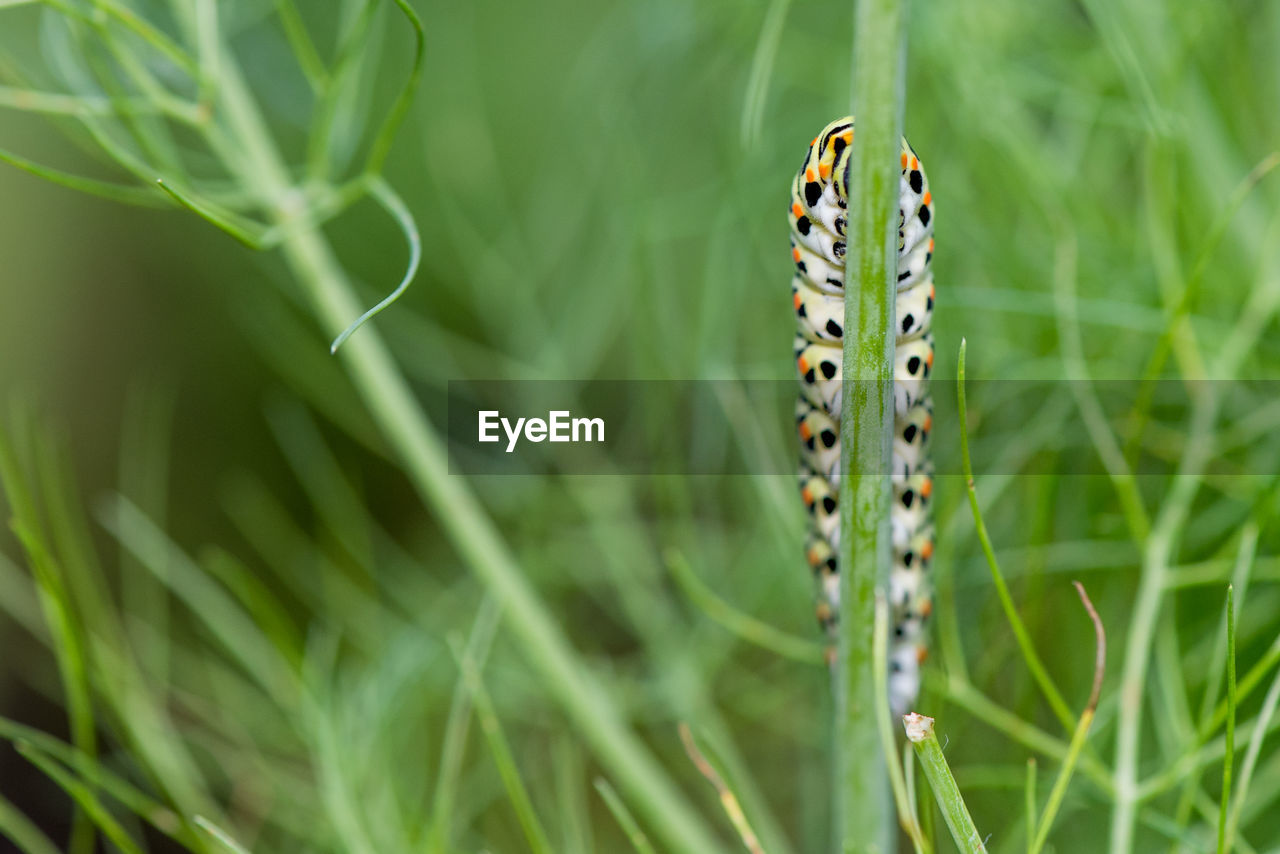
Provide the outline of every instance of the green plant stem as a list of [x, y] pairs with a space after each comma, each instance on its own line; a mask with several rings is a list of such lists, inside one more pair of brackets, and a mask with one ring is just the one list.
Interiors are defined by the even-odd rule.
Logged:
[[749, 854], [765, 854], [757, 835], [751, 826], [736, 795], [716, 769], [698, 747], [687, 723], [681, 722], [678, 729], [687, 755], [699, 771], [717, 791], [722, 808]]
[[[1190, 341], [1194, 348], [1193, 332], [1190, 322], [1191, 309], [1199, 292], [1210, 262], [1222, 238], [1250, 192], [1273, 170], [1280, 165], [1280, 152], [1272, 152], [1255, 166], [1233, 191], [1225, 206], [1212, 223], [1193, 264], [1191, 272], [1184, 280], [1173, 283], [1164, 300], [1168, 320], [1147, 363], [1130, 417], [1131, 432], [1128, 442], [1131, 455], [1136, 453], [1150, 417], [1150, 406], [1156, 383], [1169, 355], [1181, 342]], [[1180, 362], [1201, 361], [1199, 351], [1183, 354], [1183, 348], [1179, 348]], [[1155, 186], [1168, 184], [1152, 177], [1148, 167], [1146, 184], [1149, 195]], [[1151, 210], [1173, 209], [1172, 204], [1166, 201], [1162, 209], [1153, 199], [1148, 205]], [[1195, 374], [1183, 368], [1183, 375], [1203, 378], [1202, 364]]]
[[[1189, 741], [1196, 748], [1200, 748], [1216, 728], [1213, 723], [1219, 691], [1226, 665], [1228, 640], [1227, 623], [1228, 614], [1224, 613], [1220, 625], [1205, 684], [1197, 727]], [[1231, 587], [1241, 591], [1240, 598], [1244, 600], [1256, 563], [1256, 550], [1259, 532], [1256, 522], [1250, 521], [1243, 529], [1232, 575]], [[1185, 777], [1174, 814], [1174, 822], [1184, 829], [1190, 820], [1196, 794], [1200, 791], [1200, 781], [1198, 775], [1190, 774]], [[1247, 697], [1251, 689], [1249, 682], [1251, 674], [1247, 674], [1245, 683], [1236, 682], [1237, 702]], [[1176, 843], [1170, 850], [1170, 854], [1179, 850]], [[1259, 664], [1267, 662], [1266, 655]], [[1222, 714], [1227, 712], [1224, 704]]]
[[666, 563], [677, 583], [686, 594], [705, 615], [741, 638], [763, 648], [795, 661], [810, 665], [822, 665], [826, 653], [820, 643], [792, 635], [739, 610], [719, 597], [695, 574], [682, 553], [674, 549], [666, 551]]
[[[624, 724], [603, 689], [577, 662], [575, 654], [520, 571], [476, 499], [459, 478], [448, 478], [447, 462], [440, 441], [419, 410], [380, 339], [369, 330], [348, 342], [342, 355], [365, 402], [406, 465], [414, 485], [473, 570], [503, 604], [507, 624], [519, 638], [530, 659], [545, 680], [549, 692], [559, 700], [601, 758], [675, 850], [695, 852], [719, 850], [681, 796], [673, 789], [658, 766]], [[356, 316], [360, 309], [326, 242], [315, 232], [301, 232], [285, 242], [283, 250], [300, 281], [311, 289], [319, 311], [330, 331], [344, 329], [346, 319]]]
[[18, 850], [27, 854], [59, 854], [58, 849], [36, 824], [29, 819], [24, 812], [0, 795], [0, 837], [7, 838], [16, 845]]
[[537, 815], [527, 788], [521, 778], [508, 740], [502, 728], [491, 698], [485, 686], [476, 663], [466, 656], [459, 638], [453, 638], [450, 644], [461, 673], [461, 677], [469, 693], [510, 802], [524, 831], [526, 840], [534, 854], [550, 854], [554, 850], [546, 831]]
[[1085, 709], [1080, 718], [1076, 730], [1070, 743], [1067, 757], [1051, 791], [1034, 838], [1029, 849], [1030, 854], [1039, 854], [1046, 842], [1054, 820], [1060, 808], [1077, 761], [1085, 744], [1095, 713], [1094, 709]]
[[[1230, 584], [1227, 589], [1226, 619], [1227, 627], [1227, 694], [1228, 714], [1226, 724], [1224, 760], [1223, 765], [1223, 779], [1218, 822], [1217, 851], [1221, 854], [1229, 854], [1230, 846], [1227, 830], [1235, 746], [1236, 688], [1236, 668], [1235, 663], [1236, 641], [1236, 620], [1234, 610], [1234, 588]], [[1265, 730], [1265, 724], [1259, 728]]]
[[1037, 822], [1036, 797], [1036, 781], [1037, 763], [1035, 757], [1030, 757], [1027, 761], [1024, 793], [1027, 833], [1026, 842], [1027, 851], [1031, 853]]
[[934, 719], [918, 714], [904, 715], [904, 725], [908, 738], [912, 743], [934, 795], [954, 840], [962, 854], [985, 854], [986, 849], [981, 837], [975, 826], [945, 758], [934, 729]]
[[304, 75], [313, 93], [321, 92], [328, 84], [329, 75], [309, 33], [297, 5], [291, 0], [276, 0], [276, 9], [284, 33]]
[[15, 750], [39, 769], [70, 796], [75, 802], [91, 819], [104, 836], [123, 854], [143, 854], [141, 849], [120, 824], [100, 803], [92, 789], [68, 770], [30, 743], [19, 741], [14, 744]]
[[771, 0], [763, 21], [753, 57], [744, 99], [740, 123], [739, 137], [743, 148], [749, 148], [758, 142], [763, 122], [765, 103], [768, 95], [775, 60], [791, 0]]
[[[965, 680], [953, 676], [936, 686], [941, 695], [965, 709], [988, 725], [1044, 756], [1064, 763], [1070, 751], [1070, 745], [1025, 721], [984, 695]], [[1110, 771], [1100, 760], [1086, 752], [1081, 758], [1081, 769], [1100, 790], [1110, 798], [1112, 790], [1112, 777]]]
[[958, 360], [957, 375], [957, 398], [963, 472], [976, 533], [987, 561], [998, 597], [1028, 668], [1065, 730], [1071, 732], [1075, 725], [1074, 717], [1043, 664], [1018, 613], [999, 565], [981, 513], [974, 481], [968, 439], [966, 390], [965, 386], [967, 341], [962, 339]]
[[[1230, 615], [1223, 613], [1218, 636], [1211, 659], [1199, 716], [1199, 726], [1204, 727], [1213, 719], [1224, 672], [1227, 666], [1229, 632], [1227, 623]], [[1250, 578], [1255, 562], [1259, 530], [1255, 521], [1244, 525], [1230, 583], [1231, 589], [1240, 591], [1238, 598], [1243, 602], [1249, 588]], [[1197, 729], [1197, 742], [1204, 741]]]
[[891, 552], [889, 524], [891, 439], [893, 424], [892, 370], [894, 353], [893, 319], [897, 252], [898, 147], [901, 136], [905, 47], [905, 10], [900, 0], [857, 0], [854, 52], [853, 104], [858, 123], [847, 176], [849, 202], [846, 264], [841, 433], [843, 472], [838, 501], [842, 535], [838, 557], [841, 583], [837, 671], [835, 675], [837, 760], [834, 812], [840, 852], [887, 852], [893, 850], [894, 825], [881, 746], [877, 735], [875, 682], [872, 662], [875, 590], [887, 581]]
[[639, 854], [657, 854], [621, 798], [605, 778], [596, 778], [595, 787], [627, 837], [633, 848]]
[[1149, 540], [1151, 524], [1136, 480], [1106, 417], [1089, 376], [1081, 339], [1077, 309], [1076, 274], [1077, 243], [1075, 234], [1068, 231], [1065, 215], [1057, 214], [1054, 221], [1058, 234], [1054, 267], [1054, 294], [1063, 364], [1084, 426], [1110, 478], [1135, 546], [1141, 547]]
[[193, 820], [194, 824], [213, 838], [223, 847], [234, 854], [250, 854], [248, 850], [231, 836], [228, 832], [204, 817], [197, 815]]
[[895, 741], [888, 694], [888, 637], [889, 609], [887, 600], [883, 593], [878, 593], [875, 600], [874, 665], [877, 699], [876, 707], [878, 728], [897, 812], [899, 823], [910, 839], [916, 854], [928, 854], [931, 850], [921, 831], [912, 807], [912, 799]]
[[[1140, 749], [1144, 683], [1152, 636], [1175, 551], [1214, 448], [1213, 431], [1222, 402], [1214, 381], [1196, 386], [1189, 433], [1172, 491], [1164, 502], [1146, 544], [1135, 608], [1126, 644], [1116, 733], [1115, 798], [1111, 835], [1111, 849], [1114, 854], [1130, 854], [1137, 806], [1143, 792], [1137, 783], [1137, 768]], [[1269, 265], [1258, 279], [1207, 375], [1219, 379], [1236, 378], [1244, 360], [1253, 353], [1259, 338], [1280, 307], [1280, 287], [1276, 287], [1272, 269]], [[1074, 260], [1056, 275], [1061, 277], [1060, 289], [1074, 287]], [[1074, 259], [1074, 245], [1067, 254]]]
[[1070, 744], [1068, 755], [1051, 790], [1036, 833], [1029, 850], [1031, 854], [1039, 854], [1043, 849], [1057, 814], [1063, 801], [1077, 762], [1084, 748], [1096, 711], [1105, 670], [1106, 650], [1106, 637], [1103, 625], [1083, 586], [1078, 582], [1073, 582], [1085, 608], [1094, 625], [1096, 640], [1094, 679], [1091, 694], [1085, 709], [1081, 714]]
[[[52, 639], [73, 745], [91, 757], [97, 754], [97, 740], [89, 672], [88, 648], [83, 630], [77, 623], [75, 610], [60, 560], [45, 547], [37, 505], [39, 500], [35, 488], [24, 489], [19, 456], [20, 450], [33, 451], [31, 447], [15, 448], [0, 440], [0, 480], [13, 516], [9, 526], [27, 553], [41, 610]], [[73, 815], [68, 849], [77, 854], [93, 849], [94, 829], [86, 811], [78, 806]]]
[[[449, 476], [446, 453], [438, 434], [426, 419], [379, 335], [371, 328], [348, 342], [340, 354], [362, 399], [401, 460], [416, 491], [453, 542], [461, 556], [502, 605], [505, 620], [547, 688], [611, 772], [673, 850], [702, 854], [720, 850], [720, 846], [634, 733], [625, 724], [604, 688], [585, 668], [520, 570], [497, 530], [463, 479]], [[298, 194], [233, 55], [225, 53], [219, 100], [243, 154], [232, 166], [241, 170], [246, 185], [260, 188], [279, 224], [296, 214]], [[308, 295], [322, 324], [331, 335], [339, 332], [362, 311], [330, 245], [318, 229], [292, 230], [280, 245], [289, 268]]]
[[[1131, 847], [1138, 795], [1137, 768], [1140, 741], [1144, 686], [1151, 641], [1161, 604], [1166, 572], [1172, 555], [1173, 542], [1185, 516], [1183, 512], [1162, 512], [1151, 535], [1144, 559], [1133, 616], [1126, 643], [1126, 654], [1121, 680], [1117, 729], [1114, 780], [1116, 802], [1113, 817], [1111, 843], [1115, 854], [1128, 854]], [[1188, 488], [1183, 486], [1189, 479], [1179, 477], [1174, 485], [1175, 497]], [[1171, 510], [1183, 509], [1190, 500], [1189, 496], [1168, 505]]]
[[[428, 832], [425, 847], [426, 854], [443, 854], [451, 849], [451, 824], [453, 819], [472, 711], [471, 697], [462, 679], [455, 687], [444, 733]], [[463, 652], [465, 659], [472, 662], [478, 667], [483, 665], [500, 624], [501, 613], [493, 597], [489, 595], [482, 604]]]
[[1229, 851], [1236, 837], [1244, 807], [1248, 800], [1249, 789], [1262, 746], [1280, 701], [1280, 676], [1272, 682], [1263, 703], [1263, 707], [1258, 717], [1258, 721], [1252, 732], [1238, 778], [1235, 799], [1228, 822], [1225, 837], [1224, 854]]

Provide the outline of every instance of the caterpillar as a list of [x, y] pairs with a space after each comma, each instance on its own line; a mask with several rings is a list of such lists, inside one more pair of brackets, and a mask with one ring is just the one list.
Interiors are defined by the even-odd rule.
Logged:
[[[805, 555], [817, 581], [817, 620], [830, 636], [834, 631], [839, 602], [839, 569], [836, 558], [840, 536], [837, 498], [841, 471], [840, 425], [844, 307], [844, 264], [848, 200], [845, 174], [855, 130], [852, 116], [831, 122], [813, 141], [793, 182], [789, 215], [793, 263], [792, 295], [797, 327], [793, 349], [801, 386], [795, 413], [800, 449], [800, 490], [811, 521]], [[918, 694], [920, 667], [927, 653], [923, 634], [933, 606], [927, 576], [935, 547], [930, 507], [933, 484], [928, 448], [933, 412], [927, 384], [933, 362], [932, 313], [935, 289], [930, 267], [933, 249], [933, 207], [927, 177], [914, 150], [905, 139], [901, 140], [897, 288], [895, 302], [894, 420], [891, 523], [893, 558], [887, 595], [892, 609], [888, 692], [894, 713], [903, 715]]]

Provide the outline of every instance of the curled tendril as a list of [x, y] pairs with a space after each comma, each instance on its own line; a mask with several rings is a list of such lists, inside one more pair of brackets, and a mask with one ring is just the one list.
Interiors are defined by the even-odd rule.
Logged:
[[399, 224], [409, 246], [410, 256], [406, 272], [398, 286], [386, 297], [359, 317], [333, 340], [330, 353], [336, 353], [337, 349], [362, 325], [398, 299], [404, 292], [415, 277], [421, 261], [421, 239], [416, 222], [405, 204], [385, 180], [380, 177], [370, 179], [368, 186], [370, 193]]

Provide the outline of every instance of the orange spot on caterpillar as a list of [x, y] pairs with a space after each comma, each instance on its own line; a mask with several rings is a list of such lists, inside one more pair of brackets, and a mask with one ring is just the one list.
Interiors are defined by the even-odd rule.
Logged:
[[794, 261], [798, 263], [801, 259], [801, 253], [798, 247], [793, 247], [792, 256]]
[[934, 249], [934, 240], [935, 239], [931, 238], [928, 245], [928, 251], [933, 253]]
[[807, 559], [811, 567], [817, 567], [822, 561], [822, 556], [816, 548], [811, 548], [808, 552]]
[[819, 138], [815, 136], [811, 143], [811, 147], [816, 144]]
[[931, 285], [930, 290], [929, 296], [932, 300], [936, 295], [936, 290], [934, 285]]
[[811, 429], [806, 421], [799, 424], [798, 430], [802, 439], [806, 441], [810, 438], [812, 434]]
[[934, 354], [932, 350], [930, 350], [926, 357], [925, 361], [927, 366], [931, 369], [934, 361]]
[[902, 168], [906, 168], [908, 164], [908, 156], [905, 152], [901, 154], [901, 164]]
[[919, 168], [919, 163], [918, 159], [913, 155], [910, 160], [910, 165], [911, 169], [915, 170]]
[[928, 415], [926, 419], [923, 424], [923, 430], [926, 432], [930, 431], [933, 423], [932, 415]]
[[802, 499], [806, 505], [811, 506], [814, 504], [814, 499], [810, 488], [807, 484], [802, 490]]
[[932, 480], [926, 478], [920, 489], [922, 496], [927, 499], [931, 496], [933, 485]]
[[809, 368], [807, 361], [802, 354], [797, 360], [797, 364], [801, 373], [804, 374], [808, 372]]
[[821, 177], [826, 178], [830, 176], [831, 170], [831, 165], [827, 163], [822, 163], [819, 167], [819, 172]]
[[805, 173], [806, 181], [810, 182], [814, 182], [814, 174], [812, 168], [807, 168]]
[[793, 294], [793, 302], [794, 308], [798, 311], [801, 307], [802, 303], [802, 299], [798, 291]]
[[854, 131], [850, 130], [841, 135], [841, 139], [847, 144], [852, 142], [853, 136], [853, 132]]
[[919, 645], [916, 650], [917, 663], [922, 664], [927, 660], [929, 653], [927, 647]]
[[804, 210], [802, 206], [799, 202], [794, 202], [792, 208], [792, 212], [795, 217], [799, 218], [804, 215]]
[[925, 560], [930, 560], [934, 552], [934, 544], [932, 541], [928, 541], [920, 548], [920, 553]]
[[931, 191], [926, 191], [923, 197], [923, 205], [928, 206], [931, 202]]

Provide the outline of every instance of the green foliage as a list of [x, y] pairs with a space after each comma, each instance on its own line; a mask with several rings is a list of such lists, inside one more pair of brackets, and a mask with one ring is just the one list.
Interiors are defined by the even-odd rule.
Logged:
[[[8, 538], [0, 562], [0, 733], [23, 752], [0, 754], [0, 833], [35, 854], [165, 839], [188, 851], [510, 851], [734, 850], [738, 833], [681, 749], [676, 724], [693, 725], [768, 854], [829, 850], [827, 672], [815, 659], [800, 510], [788, 477], [463, 477], [449, 474], [427, 406], [451, 379], [721, 378], [721, 405], [743, 429], [726, 438], [687, 424], [686, 442], [710, 456], [732, 450], [763, 470], [783, 470], [793, 455], [786, 413], [759, 412], [737, 388], [742, 379], [790, 380], [785, 188], [813, 129], [848, 109], [852, 15], [844, 2], [459, 3], [57, 0], [3, 6], [0, 157], [45, 179], [121, 201], [188, 209], [252, 246], [279, 250], [268, 262], [151, 209], [122, 212], [9, 170], [0, 180], [11, 218], [0, 238], [9, 275], [0, 294], [0, 374], [7, 387], [40, 388], [43, 418], [15, 410], [0, 431]], [[934, 645], [918, 710], [937, 719], [954, 782], [992, 851], [1211, 851], [1219, 843], [1245, 854], [1280, 846], [1280, 758], [1268, 737], [1280, 723], [1274, 399], [1227, 383], [1271, 378], [1280, 370], [1274, 49], [1280, 22], [1276, 4], [1075, 3], [911, 4], [905, 129], [928, 167], [938, 208], [935, 384], [956, 375], [953, 355], [968, 338], [969, 428], [982, 521], [976, 528], [963, 477], [939, 476]], [[386, 215], [421, 249], [417, 285], [330, 358], [325, 347], [410, 268]], [[1067, 581], [1082, 579], [1109, 633], [1111, 656], [1092, 727], [1077, 733], [1094, 674], [1094, 636]], [[1101, 404], [1108, 379], [1189, 380], [1180, 407], [1140, 395], [1119, 419]], [[902, 781], [932, 850], [951, 850], [916, 767]], [[990, 379], [1056, 382], [1046, 404], [1025, 418]], [[956, 457], [959, 426], [939, 411], [934, 447]], [[1064, 474], [1081, 458], [1100, 461], [1105, 478]]]

